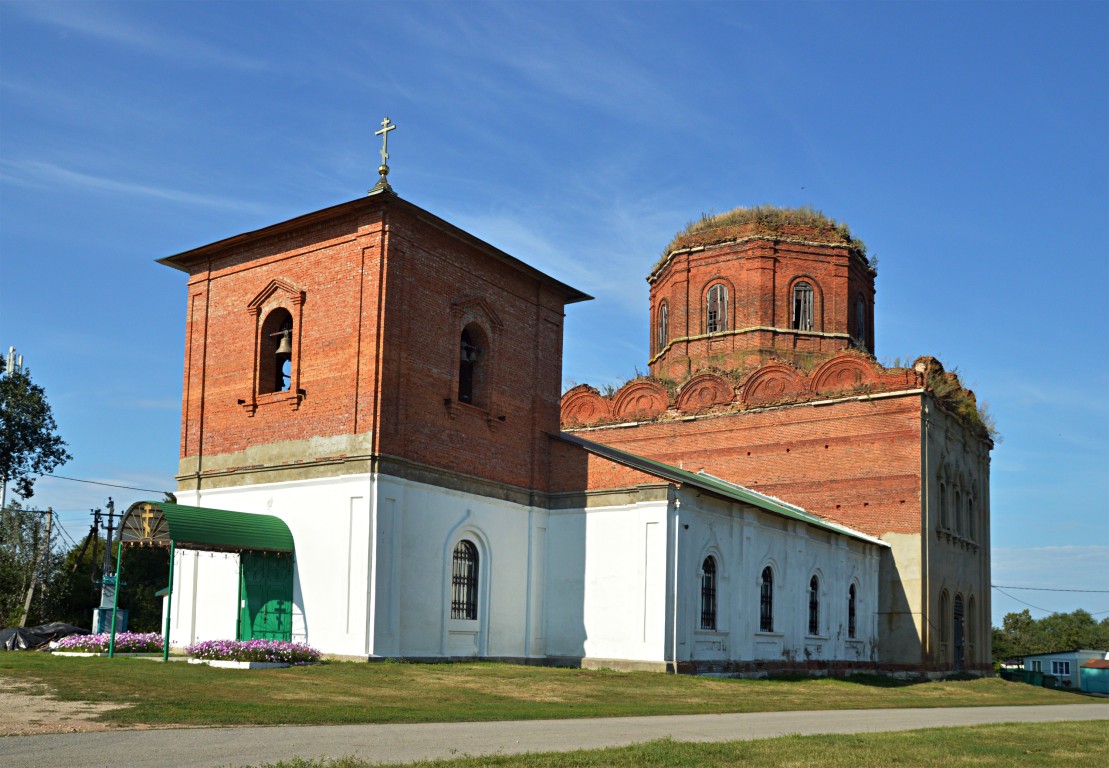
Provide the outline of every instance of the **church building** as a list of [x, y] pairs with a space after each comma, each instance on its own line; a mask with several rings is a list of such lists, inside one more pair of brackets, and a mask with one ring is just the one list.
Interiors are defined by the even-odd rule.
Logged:
[[[909, 368], [884, 368], [873, 359], [874, 270], [846, 229], [810, 211], [751, 210], [706, 220], [676, 238], [650, 273], [651, 372], [606, 396], [585, 384], [561, 394], [564, 313], [590, 297], [396, 195], [383, 169], [379, 185], [364, 197], [161, 259], [189, 276], [177, 509], [239, 525], [235, 546], [175, 549], [168, 611], [170, 644], [261, 637], [302, 641], [338, 658], [447, 660], [473, 657], [532, 663], [754, 675], [778, 672], [938, 674], [989, 669], [989, 435], [976, 419], [972, 394], [930, 357]], [[287, 530], [286, 546], [251, 530], [253, 520]]]

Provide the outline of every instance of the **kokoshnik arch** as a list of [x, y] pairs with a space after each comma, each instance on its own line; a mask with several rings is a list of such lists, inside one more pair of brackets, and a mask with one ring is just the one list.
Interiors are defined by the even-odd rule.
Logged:
[[[281, 521], [295, 542], [284, 612], [288, 635], [338, 657], [436, 659], [480, 657], [539, 663], [745, 674], [787, 671], [936, 674], [989, 667], [989, 436], [966, 408], [974, 398], [931, 357], [906, 368], [884, 368], [874, 360], [874, 269], [846, 229], [811, 211], [732, 212], [677, 237], [651, 272], [651, 373], [606, 397], [585, 384], [560, 395], [564, 310], [589, 297], [396, 195], [383, 175], [368, 196], [161, 259], [189, 276], [178, 499], [200, 519], [230, 513]], [[258, 622], [240, 608], [252, 547], [213, 559], [182, 539], [175, 545], [172, 596], [165, 609], [172, 645], [235, 636]]]

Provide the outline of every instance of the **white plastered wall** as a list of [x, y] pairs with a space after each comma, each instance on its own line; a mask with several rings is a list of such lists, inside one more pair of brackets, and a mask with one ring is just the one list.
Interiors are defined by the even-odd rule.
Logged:
[[550, 512], [550, 569], [547, 592], [548, 616], [548, 654], [558, 657], [660, 662], [665, 660], [666, 620], [667, 614], [668, 503], [664, 500], [632, 504]]
[[[680, 594], [675, 633], [678, 661], [871, 661], [876, 657], [879, 546], [734, 502], [726, 502], [685, 490], [679, 496], [677, 567]], [[701, 572], [706, 556], [717, 559], [716, 629], [701, 629]], [[767, 565], [773, 570], [773, 632], [762, 632], [760, 626], [760, 579]], [[819, 581], [819, 632], [809, 634], [809, 584], [815, 574]], [[848, 638], [848, 596], [851, 583], [856, 585], [856, 637]]]

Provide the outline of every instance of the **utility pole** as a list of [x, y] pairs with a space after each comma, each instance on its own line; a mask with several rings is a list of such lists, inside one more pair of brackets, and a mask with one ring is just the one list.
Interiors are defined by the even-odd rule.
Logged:
[[112, 571], [111, 558], [114, 527], [114, 502], [110, 496], [106, 504], [108, 521], [106, 527], [106, 545], [101, 580], [101, 599], [100, 606], [94, 612], [93, 630], [99, 632], [106, 631], [104, 624], [109, 623], [115, 601], [115, 592], [118, 588]]
[[47, 508], [46, 515], [45, 534], [43, 542], [36, 557], [32, 571], [30, 583], [25, 600], [22, 614], [19, 625], [21, 627], [25, 627], [31, 604], [35, 587], [39, 580], [39, 569], [44, 556], [50, 546], [50, 539], [52, 523], [52, 508]]

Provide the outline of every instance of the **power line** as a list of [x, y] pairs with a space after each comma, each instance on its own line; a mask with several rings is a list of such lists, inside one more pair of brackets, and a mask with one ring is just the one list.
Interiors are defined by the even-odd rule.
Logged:
[[165, 494], [171, 491], [150, 489], [124, 485], [75, 478], [53, 474], [41, 473], [40, 477], [56, 478], [71, 481], [97, 485], [118, 488]]
[[1109, 594], [1109, 590], [1092, 590], [1070, 589], [1045, 588], [1025, 587], [1020, 587], [1001, 585], [990, 585], [996, 589], [1032, 590], [1037, 591], [1062, 592], [1097, 593], [1102, 593]]
[[[1046, 613], [1056, 613], [1057, 611], [1040, 607], [1026, 602], [1009, 594], [996, 585], [992, 585], [996, 590], [1010, 599], [1027, 606]], [[1109, 614], [1109, 611], [1101, 611], [1099, 612], [1087, 612], [1092, 616], [1096, 616], [1105, 614]], [[1076, 592], [1083, 592], [1087, 590], [1050, 590], [1053, 591]], [[1092, 592], [1104, 592], [1100, 590], [1088, 590]], [[1014, 588], [1017, 589], [1034, 589], [1032, 588]]]

